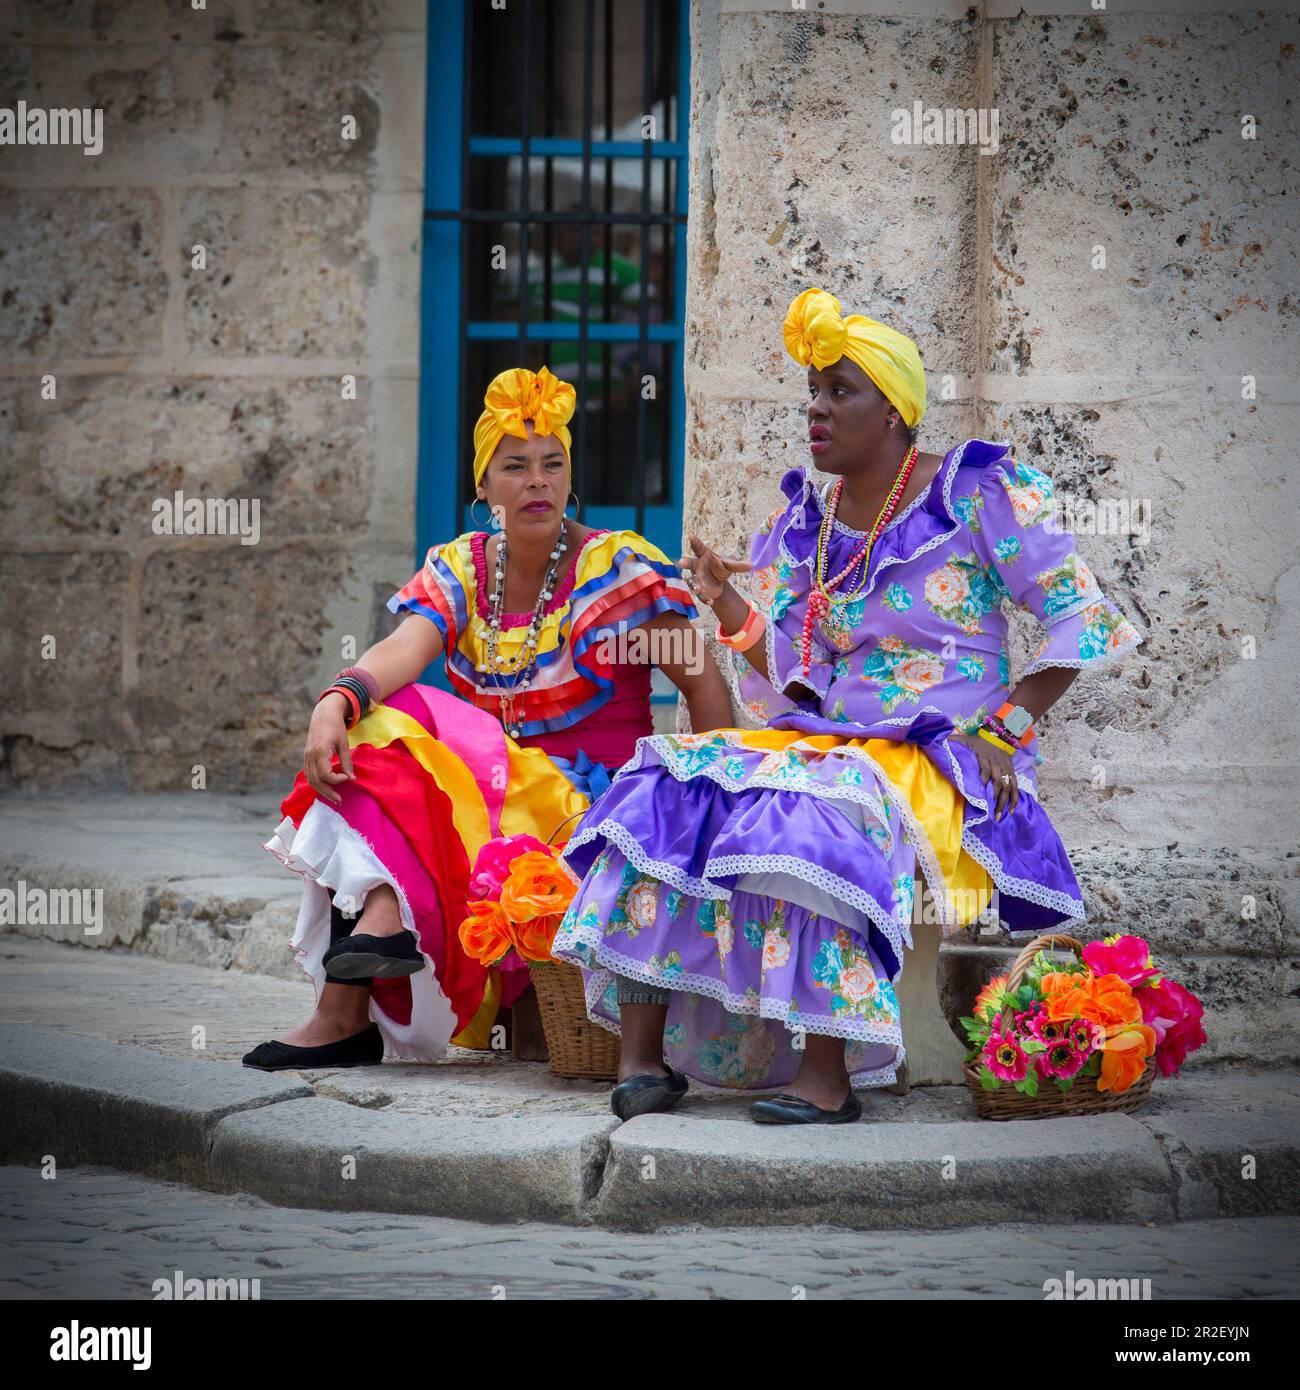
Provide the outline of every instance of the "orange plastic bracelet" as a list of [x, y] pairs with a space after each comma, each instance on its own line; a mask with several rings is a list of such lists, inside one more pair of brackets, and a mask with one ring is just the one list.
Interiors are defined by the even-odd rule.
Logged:
[[738, 652], [744, 652], [757, 643], [763, 635], [765, 628], [765, 618], [751, 603], [745, 620], [740, 629], [732, 634], [724, 634], [720, 622], [715, 633], [716, 640]]

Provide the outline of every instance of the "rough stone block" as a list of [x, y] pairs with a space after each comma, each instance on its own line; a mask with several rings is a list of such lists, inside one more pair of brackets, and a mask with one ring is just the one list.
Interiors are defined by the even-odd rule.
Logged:
[[[63, 185], [133, 179], [145, 187], [170, 180], [185, 181], [198, 170], [211, 174], [226, 158], [229, 143], [213, 100], [216, 50], [201, 41], [206, 19], [194, 16], [187, 5], [175, 22], [190, 29], [197, 42], [175, 42], [169, 34], [159, 42], [107, 42], [90, 34], [68, 36], [70, 41], [16, 46], [0, 59], [4, 88], [33, 107], [102, 110], [102, 150], [96, 155], [84, 154], [81, 145], [6, 146], [6, 165], [12, 172]], [[82, 236], [115, 247], [131, 248], [130, 240], [83, 217]], [[119, 197], [140, 199], [141, 194], [117, 191]]]
[[720, 85], [713, 114], [718, 145], [709, 162], [711, 202], [701, 209], [712, 230], [701, 246], [689, 290], [693, 304], [692, 365], [740, 367], [786, 381], [799, 375], [780, 340], [780, 324], [791, 297], [817, 283], [839, 295], [847, 308], [881, 318], [934, 344], [928, 355], [934, 365], [959, 371], [975, 345], [969, 245], [973, 233], [977, 150], [897, 145], [891, 141], [890, 111], [923, 96], [928, 104], [968, 104], [977, 50], [977, 28], [968, 21], [896, 20], [862, 16], [727, 13], [720, 20]]
[[1171, 1165], [1176, 1183], [1175, 1201], [1179, 1220], [1274, 1216], [1297, 1211], [1300, 1206], [1300, 1133], [1294, 1109], [1286, 1107], [1271, 1113], [1176, 1113], [1140, 1115], [1143, 1125], [1159, 1139]]
[[105, 771], [113, 766], [112, 748], [124, 726], [116, 702], [122, 675], [122, 636], [125, 612], [129, 604], [129, 562], [125, 556], [89, 553], [65, 555], [11, 553], [0, 557], [0, 578], [8, 619], [0, 628], [0, 660], [8, 676], [10, 696], [0, 714], [0, 730], [7, 747], [7, 773], [17, 781], [32, 775], [47, 756], [52, 761], [41, 769], [46, 786], [79, 769]]
[[[177, 490], [186, 498], [257, 499], [260, 538], [352, 536], [376, 475], [370, 381], [359, 378], [356, 400], [342, 400], [337, 379], [319, 377], [258, 380], [219, 377], [164, 379], [102, 376], [69, 378], [57, 404], [34, 399], [32, 390], [15, 385], [6, 390], [2, 408], [14, 427], [0, 444], [0, 528], [12, 536], [61, 535], [73, 546], [87, 535], [114, 537], [139, 548], [175, 545], [154, 532], [156, 502], [172, 503]], [[122, 449], [123, 438], [134, 438], [139, 447]]]
[[[373, 90], [372, 67], [380, 41], [372, 34], [327, 43], [299, 42], [247, 45], [226, 43], [216, 50], [213, 98], [220, 115], [223, 142], [211, 172], [268, 173], [289, 172], [312, 179], [327, 175], [349, 175], [361, 181], [373, 177], [382, 110]], [[344, 117], [355, 119], [356, 138], [344, 138]]]
[[[3, 194], [10, 206], [0, 266], [0, 351], [13, 362], [39, 361], [65, 389], [69, 379], [57, 380], [60, 359], [159, 352], [169, 284], [163, 264], [161, 204], [155, 191], [137, 188], [56, 189], [10, 189]], [[27, 390], [38, 395], [39, 383], [31, 382]]]
[[[314, 189], [272, 196], [261, 190], [201, 190], [192, 191], [184, 201], [181, 218], [185, 289], [185, 329], [191, 352], [201, 355], [258, 355], [315, 356], [346, 360], [363, 352], [367, 299], [378, 269], [361, 236], [369, 199], [364, 194], [345, 197]], [[207, 269], [192, 269], [190, 249], [197, 244], [207, 248]]]
[[[995, 22], [993, 87], [1001, 111], [1003, 152], [993, 164], [992, 212], [994, 243], [988, 290], [994, 313], [987, 366], [999, 372], [1123, 370], [1138, 380], [1151, 373], [1221, 369], [1225, 357], [1267, 368], [1266, 342], [1295, 342], [1297, 254], [1286, 205], [1290, 116], [1285, 73], [1296, 35], [1293, 17], [1279, 12], [1184, 12], [1016, 17]], [[1258, 139], [1242, 139], [1242, 115], [1250, 111], [1258, 122]], [[1106, 269], [1090, 267], [1095, 245], [1106, 248]]]
[[[274, 549], [203, 540], [195, 550], [171, 549], [153, 556], [144, 565], [140, 620], [139, 691], [131, 698], [140, 728], [147, 731], [132, 771], [154, 787], [189, 785], [191, 765], [204, 764], [208, 790], [239, 790], [291, 773], [299, 765], [309, 711], [308, 680], [340, 645], [325, 612], [347, 575], [347, 560], [337, 551], [297, 545]], [[284, 603], [285, 594], [311, 595], [301, 602]]]

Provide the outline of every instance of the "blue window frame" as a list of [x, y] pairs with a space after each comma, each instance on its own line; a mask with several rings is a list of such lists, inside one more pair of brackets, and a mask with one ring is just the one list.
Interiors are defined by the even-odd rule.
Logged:
[[[671, 556], [681, 551], [684, 403], [681, 350], [684, 314], [688, 61], [687, 0], [515, 0], [499, 11], [486, 0], [428, 6], [428, 81], [422, 269], [420, 443], [417, 507], [417, 564], [431, 544], [483, 524], [472, 515], [471, 430], [488, 379], [505, 365], [549, 366], [579, 390], [574, 421], [574, 483], [584, 524], [636, 529]], [[644, 99], [658, 92], [654, 138], [629, 138], [613, 121], [620, 61], [631, 48], [644, 64]], [[567, 70], [569, 94], [582, 85], [582, 115], [558, 120], [553, 96]], [[493, 245], [512, 267], [484, 289], [483, 261]], [[605, 139], [598, 138], [596, 70], [605, 80]], [[554, 207], [565, 181], [582, 189], [577, 208]], [[642, 255], [610, 251], [612, 234], [628, 242], [631, 227]], [[493, 41], [504, 15], [523, 27], [510, 42]], [[517, 115], [511, 135], [481, 126], [503, 124], [502, 105]], [[553, 246], [578, 237], [582, 248], [566, 262]], [[503, 67], [520, 48], [524, 57], [515, 71]], [[474, 56], [492, 52], [490, 70]], [[611, 407], [611, 377], [619, 393]]]

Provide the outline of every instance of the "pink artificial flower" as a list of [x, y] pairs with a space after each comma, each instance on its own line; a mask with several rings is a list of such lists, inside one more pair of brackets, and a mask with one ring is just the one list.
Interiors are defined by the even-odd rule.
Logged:
[[1151, 956], [1148, 944], [1141, 938], [1129, 935], [1120, 935], [1089, 943], [1083, 949], [1083, 959], [1096, 976], [1116, 974], [1136, 992], [1139, 986], [1159, 975]]
[[990, 1036], [983, 1050], [984, 1061], [1001, 1081], [1018, 1082], [1024, 1079], [1029, 1065], [1029, 1056], [1023, 1051], [1014, 1037], [994, 1031]]
[[502, 886], [509, 874], [511, 862], [524, 853], [538, 851], [549, 853], [548, 847], [530, 834], [518, 834], [512, 836], [500, 837], [487, 841], [478, 852], [469, 884], [468, 897], [499, 900]]
[[1062, 1039], [1051, 1044], [1044, 1053], [1036, 1054], [1035, 1061], [1040, 1075], [1046, 1078], [1071, 1078], [1079, 1072], [1087, 1060], [1088, 1050], [1074, 1047], [1068, 1040]]
[[1069, 1025], [1065, 1020], [1051, 1020], [1041, 1002], [1036, 1002], [1034, 1007], [1021, 1016], [1025, 1021], [1023, 1026], [1030, 1036], [1049, 1047], [1059, 1043], [1068, 1043]]
[[1202, 1024], [1203, 1004], [1187, 990], [1168, 978], [1163, 978], [1159, 984], [1134, 991], [1141, 1005], [1144, 1023], [1155, 1031], [1157, 1041], [1155, 1059], [1159, 1074], [1167, 1077], [1177, 1073], [1189, 1053], [1203, 1045], [1207, 1039]]

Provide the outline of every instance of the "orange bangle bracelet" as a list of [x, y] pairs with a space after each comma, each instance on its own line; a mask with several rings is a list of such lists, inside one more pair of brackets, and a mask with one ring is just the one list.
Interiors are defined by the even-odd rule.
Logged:
[[738, 652], [743, 652], [757, 643], [764, 633], [765, 623], [763, 616], [751, 603], [745, 620], [740, 629], [732, 634], [724, 634], [720, 622], [715, 633], [716, 640]]
[[345, 727], [350, 727], [360, 719], [361, 715], [359, 699], [354, 692], [341, 685], [332, 685], [322, 692], [318, 699], [317, 703], [331, 693], [337, 693], [344, 696], [350, 707], [350, 718], [345, 716]]

